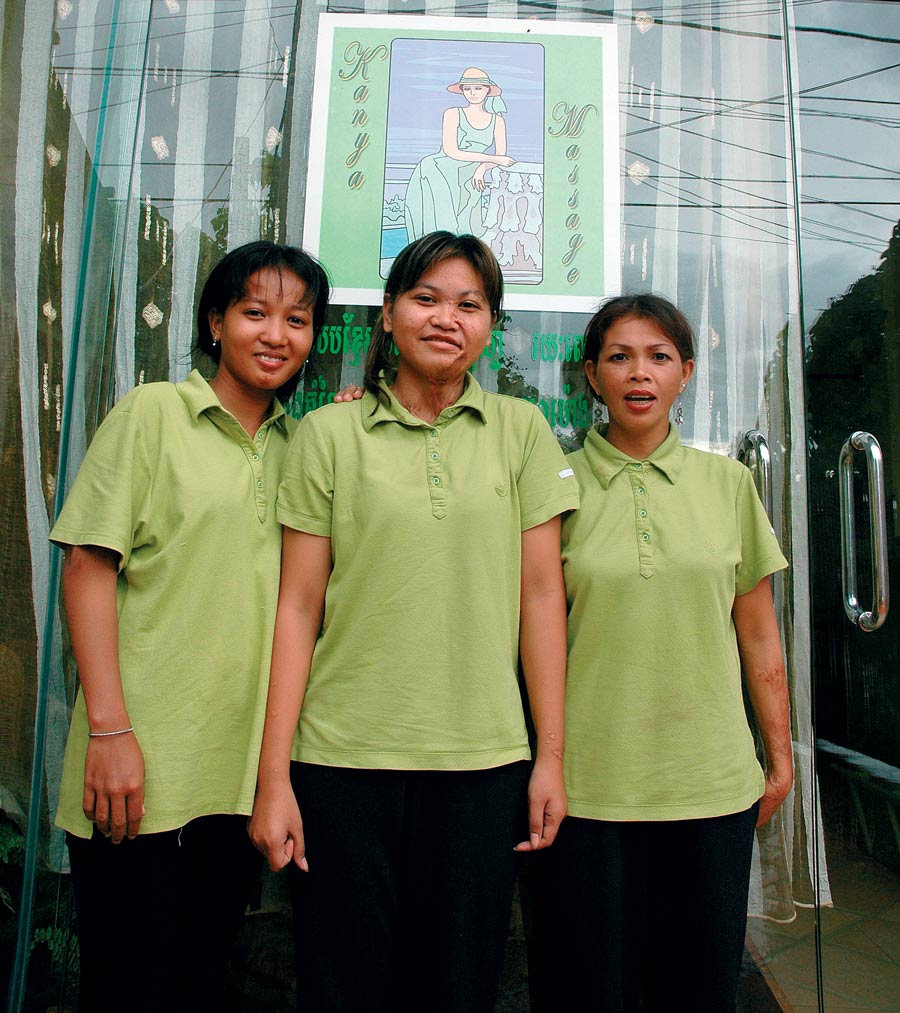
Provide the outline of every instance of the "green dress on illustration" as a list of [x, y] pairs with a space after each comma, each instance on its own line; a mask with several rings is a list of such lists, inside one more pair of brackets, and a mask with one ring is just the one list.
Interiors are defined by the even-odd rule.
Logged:
[[[472, 180], [480, 163], [453, 158], [442, 151], [427, 156], [418, 163], [410, 177], [405, 204], [405, 220], [409, 241], [414, 241], [433, 231], [444, 230], [457, 234], [469, 233], [480, 238], [485, 233], [481, 206], [482, 192], [474, 187]], [[464, 109], [460, 107], [457, 134], [457, 143], [460, 151], [486, 152], [494, 143], [496, 113], [492, 113], [487, 125], [480, 129], [473, 127], [467, 119]]]

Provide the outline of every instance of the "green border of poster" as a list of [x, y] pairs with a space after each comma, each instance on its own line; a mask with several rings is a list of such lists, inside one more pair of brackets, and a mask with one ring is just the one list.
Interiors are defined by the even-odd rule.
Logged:
[[508, 309], [590, 312], [604, 296], [617, 294], [620, 287], [620, 224], [617, 54], [615, 27], [590, 24], [486, 19], [373, 15], [321, 15], [319, 28], [303, 245], [321, 258], [333, 277], [336, 303], [378, 305], [383, 288], [382, 236], [392, 44], [398, 39], [539, 43], [543, 50], [542, 262], [540, 280], [532, 284], [507, 283], [505, 305]]

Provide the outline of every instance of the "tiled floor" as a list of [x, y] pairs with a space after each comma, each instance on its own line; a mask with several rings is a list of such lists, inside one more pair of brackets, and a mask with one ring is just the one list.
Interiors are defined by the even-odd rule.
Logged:
[[[853, 847], [832, 840], [827, 857], [834, 907], [822, 910], [822, 957], [825, 1010], [829, 1013], [848, 1013], [852, 1011], [900, 1011], [900, 877]], [[799, 909], [796, 921], [786, 926], [755, 919], [750, 924], [750, 938], [795, 1013], [817, 1013], [815, 927], [813, 911]]]

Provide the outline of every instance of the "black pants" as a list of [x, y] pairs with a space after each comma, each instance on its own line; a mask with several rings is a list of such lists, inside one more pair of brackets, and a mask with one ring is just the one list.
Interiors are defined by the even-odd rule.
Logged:
[[743, 950], [753, 837], [758, 806], [744, 812], [710, 819], [657, 822], [610, 822], [567, 817], [552, 848], [529, 857], [525, 895], [533, 1013], [614, 1013], [689, 1009], [704, 1013], [734, 1013]]
[[297, 947], [298, 1009], [303, 1013], [492, 1013], [502, 967], [516, 867], [515, 844], [528, 837], [524, 800], [529, 767], [525, 762], [478, 771], [424, 771], [362, 770], [293, 763], [292, 779], [303, 819], [309, 873], [291, 867]]
[[261, 859], [248, 840], [245, 816], [220, 815], [198, 818], [179, 830], [143, 835], [115, 846], [97, 831], [88, 841], [67, 834], [75, 896], [81, 969], [79, 1013], [144, 1013], [214, 1011], [237, 1009], [227, 991], [227, 968], [245, 910], [261, 872]]

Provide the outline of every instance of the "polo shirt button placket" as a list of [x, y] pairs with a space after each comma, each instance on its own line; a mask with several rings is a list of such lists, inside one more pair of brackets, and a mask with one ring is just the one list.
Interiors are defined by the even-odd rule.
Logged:
[[632, 485], [634, 494], [637, 519], [636, 524], [636, 533], [638, 537], [638, 551], [641, 576], [650, 577], [653, 572], [652, 560], [653, 556], [650, 531], [648, 529], [648, 519], [649, 513], [644, 498], [647, 491], [642, 481], [643, 464], [638, 461], [629, 465], [632, 476]]
[[250, 447], [245, 449], [254, 479], [256, 490], [256, 506], [258, 521], [264, 522], [267, 516], [268, 506], [265, 489], [264, 473], [261, 458], [251, 440]]
[[446, 498], [443, 486], [443, 472], [441, 456], [439, 445], [439, 428], [429, 428], [425, 430], [426, 452], [426, 470], [428, 478], [429, 492], [433, 514], [438, 520], [446, 516]]

